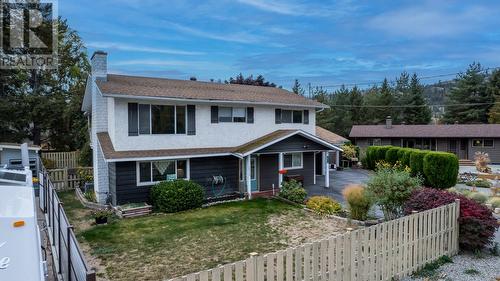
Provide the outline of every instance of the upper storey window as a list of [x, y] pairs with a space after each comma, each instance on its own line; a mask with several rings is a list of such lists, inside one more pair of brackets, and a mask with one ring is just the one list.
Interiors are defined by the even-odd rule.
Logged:
[[128, 103], [128, 118], [129, 136], [156, 134], [195, 134], [194, 125], [195, 111], [193, 106], [155, 105], [146, 104]]
[[254, 119], [254, 112], [253, 107], [227, 107], [211, 106], [211, 123], [222, 123], [226, 122], [243, 123], [253, 123]]
[[275, 123], [278, 124], [284, 123], [305, 124], [309, 124], [309, 110], [296, 110], [280, 109], [276, 109], [275, 112]]

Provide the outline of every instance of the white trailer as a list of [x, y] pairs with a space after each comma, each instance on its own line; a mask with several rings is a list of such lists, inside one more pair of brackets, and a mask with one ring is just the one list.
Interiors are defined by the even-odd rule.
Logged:
[[0, 168], [0, 280], [11, 281], [38, 281], [45, 280], [46, 264], [42, 257], [40, 231], [37, 222], [37, 216], [31, 171], [27, 168], [23, 169], [16, 169]]

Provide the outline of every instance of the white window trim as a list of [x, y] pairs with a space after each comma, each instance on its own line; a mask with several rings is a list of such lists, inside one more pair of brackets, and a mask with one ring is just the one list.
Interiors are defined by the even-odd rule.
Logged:
[[162, 159], [160, 160], [139, 161], [136, 161], [136, 182], [137, 186], [149, 186], [154, 185], [162, 181], [158, 181], [142, 182], [140, 180], [140, 163], [147, 162], [151, 163], [150, 169], [151, 171], [151, 180], [153, 177], [152, 171], [153, 169], [152, 162], [163, 161], [174, 161], [175, 163], [175, 170], [176, 180], [177, 178], [177, 161], [181, 161], [185, 160], [186, 162], [186, 176], [185, 180], [190, 180], [190, 159]]
[[[173, 134], [163, 133], [160, 134], [152, 132], [152, 106], [155, 105], [163, 105], [165, 104], [154, 104], [142, 103], [138, 103], [137, 109], [138, 115], [137, 121], [138, 127], [138, 135], [147, 135], [151, 136], [158, 135], [187, 135], [187, 128], [188, 120], [187, 105], [165, 105], [166, 106], [173, 106], [174, 108], [174, 132]], [[140, 105], [149, 105], [149, 126], [150, 124], [149, 134], [141, 134], [140, 131], [140, 113], [139, 115], [140, 110], [139, 109]], [[185, 109], [185, 132], [183, 133], [177, 133], [177, 107], [184, 107]]]
[[[299, 166], [297, 166], [285, 167], [284, 159], [283, 162], [283, 169], [288, 170], [304, 169], [303, 168], [303, 153], [301, 152], [285, 152], [287, 153], [283, 153], [283, 156], [291, 154], [299, 154], [300, 156], [301, 161], [301, 165]], [[292, 165], [293, 163], [293, 155], [292, 157]]]

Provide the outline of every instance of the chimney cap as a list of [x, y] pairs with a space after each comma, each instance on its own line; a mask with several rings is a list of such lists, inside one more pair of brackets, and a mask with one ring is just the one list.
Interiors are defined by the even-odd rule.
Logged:
[[91, 57], [91, 59], [93, 59], [95, 55], [107, 55], [107, 52], [100, 50], [96, 50], [98, 51], [95, 51]]

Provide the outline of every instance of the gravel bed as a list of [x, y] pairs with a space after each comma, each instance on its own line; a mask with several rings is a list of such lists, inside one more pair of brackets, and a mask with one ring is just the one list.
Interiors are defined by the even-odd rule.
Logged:
[[[407, 281], [412, 280], [425, 281], [423, 280], [450, 281], [462, 281], [460, 280], [469, 281], [493, 281], [500, 280], [500, 257], [487, 254], [483, 257], [479, 258], [469, 254], [463, 254], [453, 257], [453, 263], [446, 264], [439, 268], [433, 278], [407, 278], [401, 279]], [[475, 270], [479, 273], [467, 273], [468, 270]]]

